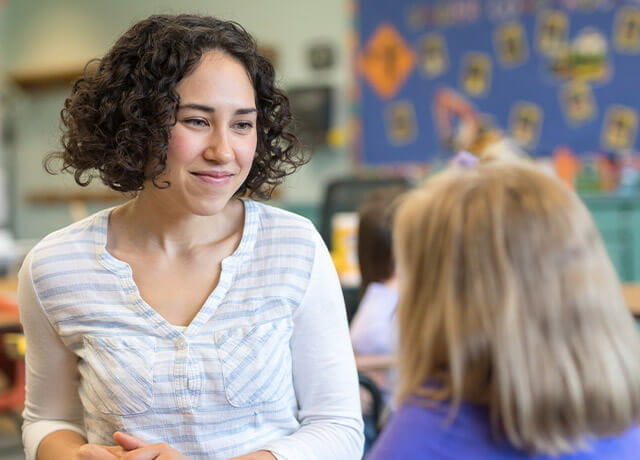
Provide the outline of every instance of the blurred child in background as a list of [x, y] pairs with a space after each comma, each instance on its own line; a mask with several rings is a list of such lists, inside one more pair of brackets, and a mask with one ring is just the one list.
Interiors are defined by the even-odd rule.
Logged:
[[426, 185], [408, 194], [397, 211], [394, 229], [399, 278], [400, 300], [398, 306], [399, 336], [397, 398], [401, 405], [374, 447], [370, 460], [443, 459], [637, 459], [640, 448], [640, 430], [636, 427], [640, 414], [640, 338], [622, 296], [620, 285], [589, 213], [577, 196], [557, 180], [525, 164], [492, 162], [472, 169], [451, 169], [432, 178]]
[[392, 250], [392, 234], [393, 216], [396, 200], [405, 189], [401, 187], [389, 187], [374, 191], [363, 204], [359, 211], [358, 244], [358, 258], [361, 275], [361, 301], [350, 326], [352, 342], [359, 370], [373, 379], [386, 396], [390, 394], [390, 380], [389, 371], [392, 363], [396, 337], [394, 322], [395, 311], [398, 299], [396, 270]]
[[360, 376], [369, 377], [380, 394], [376, 395], [366, 391], [361, 392], [361, 400], [363, 408], [365, 428], [365, 453], [369, 450], [377, 436], [381, 414], [389, 401], [392, 390], [392, 369], [397, 340], [395, 311], [398, 299], [396, 270], [392, 250], [392, 236], [393, 216], [398, 197], [407, 189], [402, 187], [388, 187], [374, 190], [359, 209], [358, 220], [357, 251], [361, 277], [361, 300], [350, 326], [352, 343]]

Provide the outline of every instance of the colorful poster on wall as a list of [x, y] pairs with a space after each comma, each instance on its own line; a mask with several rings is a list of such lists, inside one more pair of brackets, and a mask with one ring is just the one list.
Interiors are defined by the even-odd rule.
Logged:
[[558, 148], [568, 148], [580, 158], [586, 155], [618, 153], [639, 147], [638, 129], [640, 98], [636, 76], [640, 68], [640, 1], [608, 0], [395, 0], [361, 0], [357, 7], [359, 115], [361, 123], [360, 160], [369, 165], [419, 163], [448, 158], [457, 147], [470, 143], [475, 132], [490, 130], [510, 138], [532, 157], [551, 157]]

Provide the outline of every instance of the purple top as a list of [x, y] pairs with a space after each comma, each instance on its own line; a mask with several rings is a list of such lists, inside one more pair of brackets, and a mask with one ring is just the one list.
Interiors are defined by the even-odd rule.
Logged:
[[634, 427], [616, 437], [597, 440], [589, 444], [588, 450], [555, 457], [540, 455], [533, 455], [517, 450], [506, 442], [496, 442], [492, 435], [487, 407], [468, 404], [462, 404], [455, 420], [451, 425], [447, 425], [448, 407], [439, 407], [427, 408], [407, 403], [395, 413], [374, 446], [367, 460], [415, 460], [419, 459], [440, 460], [457, 460], [461, 459], [490, 460], [600, 460], [608, 459], [623, 460], [636, 460], [640, 458], [640, 428]]

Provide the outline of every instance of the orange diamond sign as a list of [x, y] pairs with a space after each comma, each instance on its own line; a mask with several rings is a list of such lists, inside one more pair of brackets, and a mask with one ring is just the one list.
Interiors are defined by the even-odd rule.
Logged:
[[359, 62], [361, 71], [377, 93], [383, 98], [392, 98], [404, 82], [413, 68], [415, 63], [414, 53], [393, 26], [389, 24], [381, 24], [370, 39], [361, 56]]

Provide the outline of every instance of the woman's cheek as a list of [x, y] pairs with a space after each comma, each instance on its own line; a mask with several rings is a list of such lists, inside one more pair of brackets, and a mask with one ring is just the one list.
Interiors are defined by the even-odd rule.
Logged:
[[175, 129], [169, 141], [168, 154], [168, 160], [172, 160], [180, 163], [190, 161], [197, 154], [198, 142], [193, 137], [188, 135], [179, 129]]

